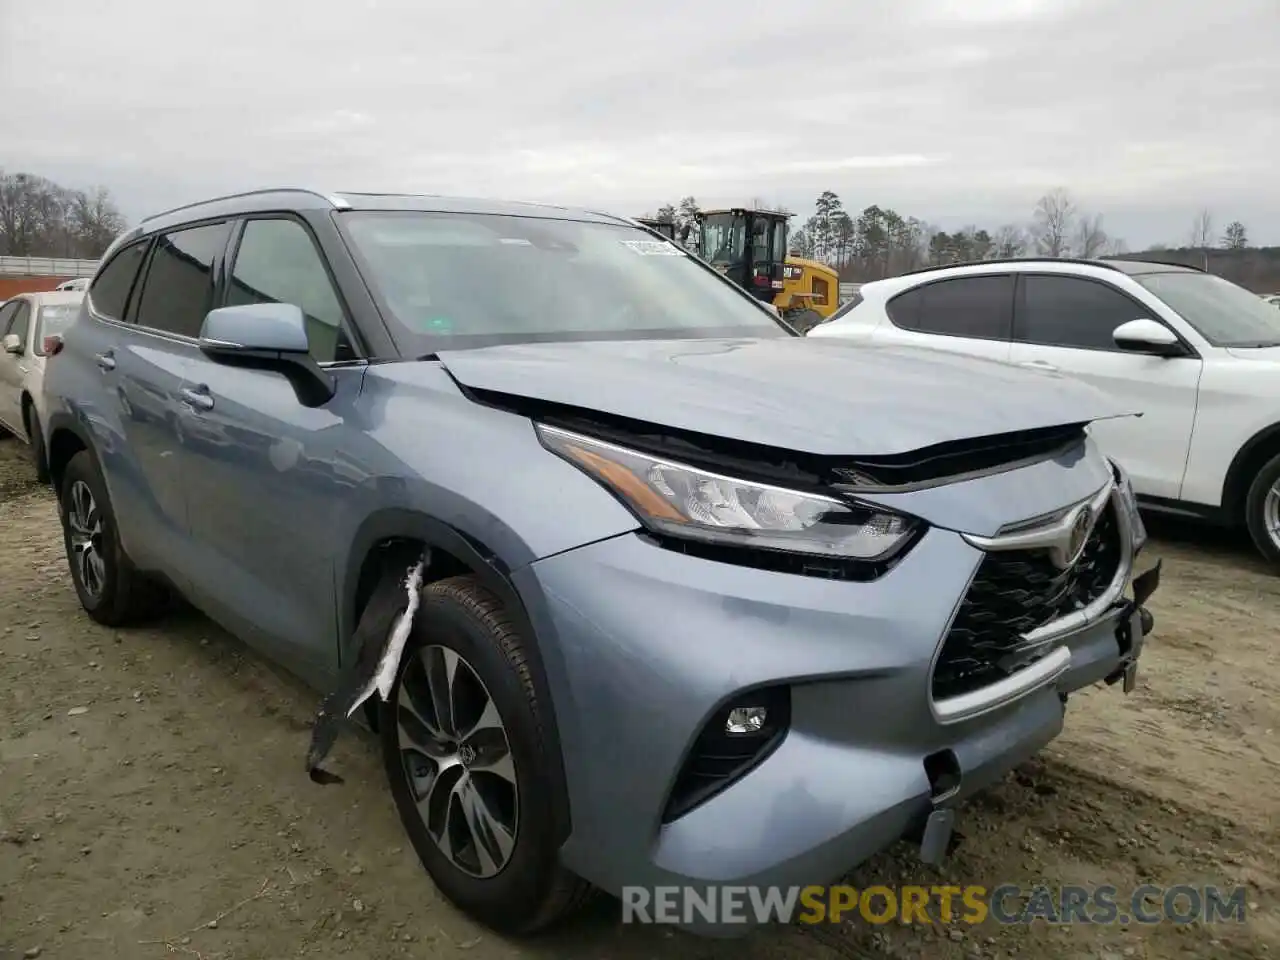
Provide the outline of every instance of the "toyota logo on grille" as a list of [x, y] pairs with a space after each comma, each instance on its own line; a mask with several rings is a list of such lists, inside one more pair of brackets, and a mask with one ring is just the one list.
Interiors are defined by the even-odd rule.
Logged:
[[1095, 517], [1086, 505], [1079, 509], [1059, 547], [1052, 552], [1056, 565], [1063, 569], [1068, 569], [1078, 561], [1085, 547], [1093, 527]]
[[462, 744], [459, 749], [458, 754], [459, 759], [462, 765], [469, 768], [477, 759], [477, 755], [475, 750], [470, 744]]

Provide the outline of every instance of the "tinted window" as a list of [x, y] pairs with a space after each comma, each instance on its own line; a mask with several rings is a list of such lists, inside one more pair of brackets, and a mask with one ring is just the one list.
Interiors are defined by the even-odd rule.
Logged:
[[1008, 276], [982, 276], [951, 279], [925, 284], [898, 296], [887, 304], [887, 311], [894, 324], [900, 328], [926, 333], [970, 338], [1003, 340], [1009, 338], [1013, 293], [1012, 278]]
[[1112, 334], [1119, 325], [1150, 314], [1137, 303], [1106, 284], [1076, 277], [1029, 275], [1023, 278], [1023, 292], [1018, 306], [1015, 339], [1027, 343], [1067, 347], [1118, 351]]
[[163, 235], [158, 238], [147, 269], [135, 322], [141, 326], [194, 338], [198, 337], [204, 318], [213, 305], [212, 271], [215, 260], [224, 248], [230, 224], [223, 223], [196, 227]]
[[317, 362], [351, 359], [355, 356], [342, 329], [343, 309], [324, 264], [306, 229], [294, 220], [267, 219], [247, 221], [237, 252], [227, 299], [228, 305], [244, 305], [256, 303], [287, 303], [300, 307], [306, 319], [310, 352]]
[[149, 243], [147, 239], [120, 250], [95, 278], [90, 289], [91, 304], [96, 313], [111, 320], [123, 320], [131, 289]]

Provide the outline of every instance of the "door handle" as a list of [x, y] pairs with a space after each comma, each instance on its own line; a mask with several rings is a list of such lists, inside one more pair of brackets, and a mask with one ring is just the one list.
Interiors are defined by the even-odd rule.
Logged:
[[1020, 365], [1029, 368], [1049, 372], [1059, 372], [1059, 368], [1052, 364], [1042, 360], [1031, 360], [1029, 361], [1021, 362]]
[[211, 410], [214, 405], [214, 399], [208, 392], [198, 389], [183, 388], [180, 392], [182, 402], [194, 410], [203, 411]]
[[95, 360], [98, 366], [104, 371], [110, 371], [115, 369], [116, 362], [110, 350], [95, 356]]

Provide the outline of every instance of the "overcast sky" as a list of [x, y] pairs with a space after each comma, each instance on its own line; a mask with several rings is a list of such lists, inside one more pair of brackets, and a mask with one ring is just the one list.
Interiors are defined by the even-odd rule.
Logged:
[[478, 0], [473, 4], [432, 0], [220, 0], [199, 4], [174, 0], [0, 0], [0, 169], [33, 171], [72, 186], [107, 185], [130, 218], [217, 193], [270, 185], [461, 194], [582, 203], [636, 216], [693, 193], [704, 206], [762, 198], [808, 215], [817, 192], [834, 189], [854, 211], [874, 202], [946, 227], [1026, 220], [1043, 191], [1063, 185], [1133, 247], [1187, 241], [1197, 207], [1210, 207], [1218, 230], [1231, 218], [1246, 222], [1252, 242], [1280, 243], [1280, 0], [800, 0], [772, 5], [715, 0]]

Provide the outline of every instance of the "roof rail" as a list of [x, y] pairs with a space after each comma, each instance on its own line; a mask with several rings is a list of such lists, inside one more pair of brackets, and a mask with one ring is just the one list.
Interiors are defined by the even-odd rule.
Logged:
[[327, 194], [306, 188], [292, 187], [279, 187], [251, 190], [210, 198], [182, 205], [159, 212], [143, 218], [139, 223], [145, 223], [178, 212], [214, 203], [248, 197], [277, 193], [305, 193], [326, 201], [336, 209], [349, 209], [351, 205], [339, 196]]
[[1122, 254], [1118, 255], [1109, 255], [1098, 259], [1132, 263], [1145, 263], [1162, 266], [1177, 267], [1199, 272], [1207, 272], [1203, 266], [1190, 263], [1166, 261], [1136, 254]]
[[902, 276], [907, 276], [936, 271], [961, 267], [981, 266], [1005, 264], [1050, 262], [1093, 266], [1120, 272], [1120, 268], [1099, 259], [1040, 256], [1025, 256], [964, 261], [945, 264], [932, 265], [905, 272]]

